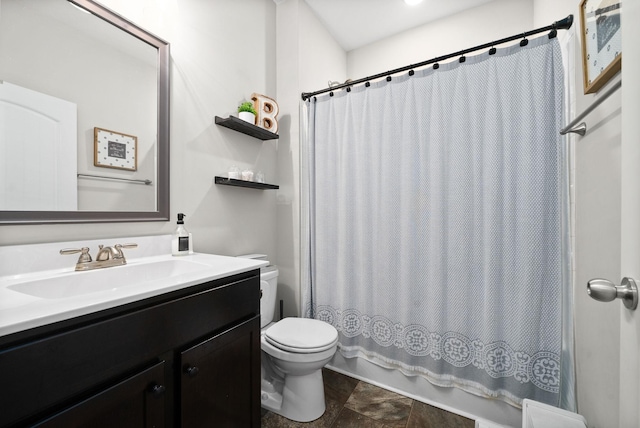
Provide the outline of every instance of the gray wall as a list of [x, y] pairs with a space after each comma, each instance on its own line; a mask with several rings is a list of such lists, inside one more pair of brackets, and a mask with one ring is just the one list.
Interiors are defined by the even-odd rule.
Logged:
[[328, 80], [344, 81], [346, 77], [346, 54], [315, 16], [303, 0], [288, 0], [278, 5], [277, 12], [278, 88], [278, 100], [284, 115], [291, 124], [286, 133], [281, 133], [280, 144], [278, 151], [278, 180], [282, 185], [278, 200], [277, 228], [278, 232], [278, 255], [277, 259], [280, 270], [278, 298], [284, 300], [284, 316], [294, 316], [299, 314], [300, 296], [300, 168], [300, 137], [299, 132], [301, 93], [326, 87]]

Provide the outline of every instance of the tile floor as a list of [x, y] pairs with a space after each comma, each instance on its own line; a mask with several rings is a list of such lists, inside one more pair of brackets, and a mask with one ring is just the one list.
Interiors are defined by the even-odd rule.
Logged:
[[270, 412], [264, 412], [261, 423], [262, 428], [418, 428], [473, 428], [475, 423], [471, 420], [386, 390], [359, 380], [341, 374], [325, 368], [323, 372], [325, 391], [326, 411], [322, 417], [309, 423], [302, 423], [294, 422]]

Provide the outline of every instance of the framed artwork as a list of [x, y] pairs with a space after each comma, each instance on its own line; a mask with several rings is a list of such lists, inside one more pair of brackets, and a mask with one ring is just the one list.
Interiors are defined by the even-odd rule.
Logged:
[[621, 70], [622, 60], [621, 6], [621, 0], [582, 0], [580, 4], [580, 14], [582, 37], [582, 49], [584, 84], [584, 94], [593, 93], [597, 91], [612, 78], [615, 74]]
[[96, 127], [94, 129], [94, 166], [129, 170], [133, 171], [137, 171], [137, 137]]

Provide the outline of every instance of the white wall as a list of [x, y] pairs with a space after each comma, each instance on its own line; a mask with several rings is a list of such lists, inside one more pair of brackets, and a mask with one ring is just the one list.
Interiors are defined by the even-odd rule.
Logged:
[[288, 124], [285, 132], [280, 132], [278, 151], [278, 180], [281, 186], [278, 196], [277, 223], [278, 237], [278, 251], [277, 262], [280, 271], [278, 293], [278, 300], [284, 300], [284, 316], [299, 315], [300, 285], [300, 160], [299, 111], [301, 100], [301, 92], [309, 92], [326, 87], [328, 80], [344, 81], [346, 73], [346, 54], [315, 16], [303, 0], [288, 0], [278, 5], [277, 10], [278, 89], [277, 97], [284, 120]]
[[170, 135], [171, 139], [171, 222], [12, 226], [0, 226], [0, 245], [162, 234], [175, 230], [175, 219], [178, 212], [186, 213], [186, 228], [193, 233], [196, 251], [228, 255], [257, 252], [276, 257], [276, 192], [213, 185], [214, 175], [224, 175], [232, 164], [264, 171], [267, 182], [277, 184], [276, 141], [263, 142], [214, 124], [214, 115], [225, 117], [235, 112], [237, 105], [255, 92], [275, 97], [276, 86], [275, 33], [275, 4], [269, 0], [244, 0], [240, 3], [221, 0], [179, 0], [155, 1], [101, 0], [103, 4], [171, 43]]
[[532, 29], [533, 10], [531, 0], [497, 0], [457, 14], [449, 18], [442, 19], [348, 52], [348, 77], [354, 79], [360, 78], [431, 59], [503, 38]]

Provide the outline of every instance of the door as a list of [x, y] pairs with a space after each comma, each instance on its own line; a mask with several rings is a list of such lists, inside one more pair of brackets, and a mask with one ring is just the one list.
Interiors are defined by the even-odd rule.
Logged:
[[[622, 7], [623, 21], [622, 29], [624, 50], [624, 66], [622, 70], [623, 87], [622, 100], [621, 183], [621, 271], [624, 276], [630, 276], [640, 281], [640, 173], [640, 138], [637, 125], [640, 114], [640, 83], [638, 79], [640, 72], [640, 50], [637, 46], [637, 42], [640, 38], [640, 26], [632, 24], [640, 21], [640, 0], [625, 0]], [[620, 405], [619, 409], [620, 419], [620, 428], [633, 427], [640, 427], [640, 308], [632, 312], [623, 307], [620, 322]]]
[[223, 428], [251, 427], [258, 428], [260, 424], [260, 315], [194, 346], [181, 353], [180, 362], [181, 373], [180, 382], [180, 411], [181, 427], [186, 428], [212, 427]]
[[35, 211], [75, 211], [77, 207], [77, 105], [73, 103], [35, 91], [5, 82], [0, 81], [0, 210]]

